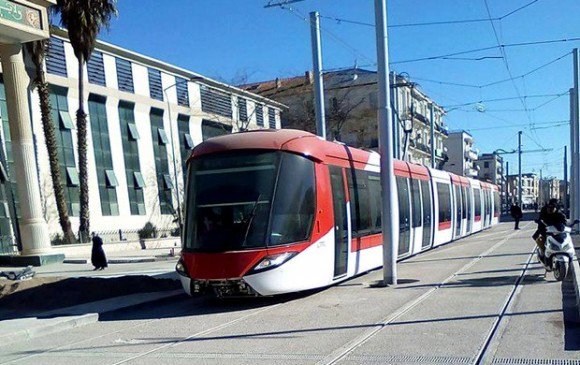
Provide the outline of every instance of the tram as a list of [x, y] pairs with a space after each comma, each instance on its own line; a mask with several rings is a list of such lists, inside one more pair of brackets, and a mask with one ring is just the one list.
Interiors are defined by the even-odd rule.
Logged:
[[[284, 129], [251, 131], [212, 138], [196, 146], [188, 162], [188, 176], [186, 186], [185, 222], [182, 238], [182, 254], [176, 268], [185, 291], [190, 295], [212, 289], [219, 296], [268, 296], [329, 286], [382, 266], [381, 201], [378, 153], [323, 140], [305, 131]], [[499, 188], [494, 185], [395, 159], [394, 165], [399, 209], [398, 229], [399, 233], [398, 259], [404, 258], [497, 225], [499, 216]]]

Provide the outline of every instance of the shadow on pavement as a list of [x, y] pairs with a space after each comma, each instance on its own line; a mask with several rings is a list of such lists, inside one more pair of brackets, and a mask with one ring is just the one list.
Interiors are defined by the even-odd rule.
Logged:
[[567, 279], [562, 284], [563, 318], [564, 316], [564, 331], [565, 351], [576, 351], [580, 350], [580, 320], [578, 312], [575, 302], [574, 285], [571, 279]]

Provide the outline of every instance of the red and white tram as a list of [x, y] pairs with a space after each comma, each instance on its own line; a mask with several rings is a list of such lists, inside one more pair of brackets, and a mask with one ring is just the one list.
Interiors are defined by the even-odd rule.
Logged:
[[[378, 153], [323, 140], [308, 132], [293, 130], [261, 130], [222, 136], [210, 139], [197, 146], [188, 162], [188, 173], [182, 255], [177, 267], [185, 291], [190, 294], [212, 287], [219, 296], [242, 295], [274, 295], [329, 286], [382, 265], [381, 208]], [[395, 165], [399, 210], [399, 258], [404, 258], [490, 227], [499, 221], [499, 195], [497, 186], [398, 160]]]

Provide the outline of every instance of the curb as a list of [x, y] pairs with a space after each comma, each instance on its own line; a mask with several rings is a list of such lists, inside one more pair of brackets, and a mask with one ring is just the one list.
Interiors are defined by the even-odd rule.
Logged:
[[[11, 333], [0, 335], [0, 348], [9, 345], [29, 340], [38, 337], [47, 335], [98, 322], [101, 314], [131, 307], [164, 299], [183, 294], [183, 290], [179, 290], [136, 294], [112, 298], [100, 301], [87, 303], [73, 307], [65, 308], [56, 311], [44, 313], [38, 316], [38, 321], [43, 321], [43, 317], [53, 317], [45, 320], [51, 323], [43, 323], [37, 326], [32, 326], [28, 328], [17, 330]], [[102, 308], [102, 310], [97, 310], [93, 313], [89, 313], [77, 315], [65, 313], [83, 312], [83, 307], [94, 308]], [[58, 316], [60, 312], [61, 317]]]

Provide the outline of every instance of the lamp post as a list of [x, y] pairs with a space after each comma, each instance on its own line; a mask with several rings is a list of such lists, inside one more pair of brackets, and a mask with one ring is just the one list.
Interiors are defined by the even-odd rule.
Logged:
[[167, 91], [171, 88], [175, 87], [179, 84], [185, 83], [193, 81], [201, 80], [204, 78], [197, 76], [186, 79], [180, 80], [164, 88], [163, 92], [167, 105], [169, 121], [171, 140], [171, 145], [174, 180], [177, 204], [177, 215], [179, 227], [181, 233], [182, 223], [181, 206], [180, 202], [179, 185], [177, 174], [177, 167], [175, 155], [175, 148], [173, 128], [173, 123], [171, 111], [171, 105], [168, 98]]

